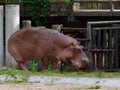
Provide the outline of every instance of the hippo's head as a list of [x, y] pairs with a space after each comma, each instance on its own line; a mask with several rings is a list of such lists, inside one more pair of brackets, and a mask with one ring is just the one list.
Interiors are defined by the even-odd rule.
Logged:
[[70, 64], [78, 69], [83, 69], [88, 67], [89, 66], [90, 66], [91, 61], [84, 52], [83, 50], [83, 46], [82, 46], [77, 42], [78, 43], [71, 42], [71, 44], [67, 47], [65, 48], [63, 54], [62, 52], [62, 56], [65, 58], [63, 58], [63, 62]]

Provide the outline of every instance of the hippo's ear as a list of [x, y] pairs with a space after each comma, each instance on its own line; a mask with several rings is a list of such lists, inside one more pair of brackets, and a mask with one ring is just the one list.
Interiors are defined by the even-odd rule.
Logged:
[[64, 48], [71, 48], [75, 46], [73, 42], [69, 43], [69, 44], [64, 46]]
[[72, 42], [67, 46], [70, 48], [74, 48], [76, 46], [74, 42]]
[[72, 45], [71, 43], [71, 46], [74, 52], [79, 53], [81, 53], [83, 48], [85, 48], [81, 45], [78, 45], [73, 43]]
[[74, 49], [78, 49], [78, 50], [83, 48], [84, 47], [78, 44], [73, 43], [75, 42], [71, 42], [71, 44], [70, 42], [68, 46], [67, 44], [64, 48], [69, 48]]

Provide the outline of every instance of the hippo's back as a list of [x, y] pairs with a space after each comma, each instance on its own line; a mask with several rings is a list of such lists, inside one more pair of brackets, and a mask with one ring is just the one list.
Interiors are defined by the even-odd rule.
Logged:
[[69, 42], [70, 38], [56, 31], [45, 28], [35, 27], [37, 28], [33, 27], [28, 27], [30, 28], [24, 28], [17, 31], [9, 38], [8, 43], [8, 49], [9, 53], [14, 57], [19, 55], [15, 55], [18, 54], [23, 57], [27, 59], [36, 59], [45, 55], [51, 54], [52, 55], [56, 55], [57, 52], [61, 52], [59, 51], [63, 49], [62, 48], [68, 44], [69, 44]]

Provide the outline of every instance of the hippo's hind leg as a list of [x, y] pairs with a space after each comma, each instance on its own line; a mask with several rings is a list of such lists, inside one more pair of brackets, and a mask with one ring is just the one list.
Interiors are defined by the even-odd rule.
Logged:
[[20, 61], [17, 62], [20, 68], [21, 69], [27, 71], [29, 71], [25, 64], [25, 62], [18, 62]]
[[12, 56], [13, 56], [18, 65], [19, 65], [20, 69], [27, 71], [28, 71], [27, 66], [26, 68], [25, 63], [26, 59], [25, 61], [24, 59], [20, 54], [18, 51], [18, 49], [13, 45], [14, 46], [9, 46], [9, 52], [11, 55]]
[[27, 61], [21, 58], [17, 58], [19, 57], [13, 59], [17, 60], [16, 61], [18, 65], [21, 70], [29, 71], [25, 64], [25, 61]]
[[19, 56], [21, 55], [16, 55], [14, 58], [16, 61], [18, 65], [21, 70], [29, 71], [25, 64], [26, 59], [25, 61], [22, 57]]

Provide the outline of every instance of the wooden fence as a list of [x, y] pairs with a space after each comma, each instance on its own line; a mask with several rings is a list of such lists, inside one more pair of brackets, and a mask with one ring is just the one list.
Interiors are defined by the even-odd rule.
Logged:
[[90, 39], [90, 42], [88, 46], [90, 51], [91, 51], [92, 59], [93, 63], [92, 61], [92, 69], [95, 70], [100, 70], [104, 71], [103, 70], [107, 71], [116, 70], [120, 69], [119, 53], [120, 53], [118, 49], [119, 47], [120, 41], [119, 43], [120, 36], [119, 38], [120, 29], [119, 24], [120, 26], [120, 22], [119, 20], [117, 21], [104, 21], [92, 22], [88, 22], [87, 25], [87, 38]]

